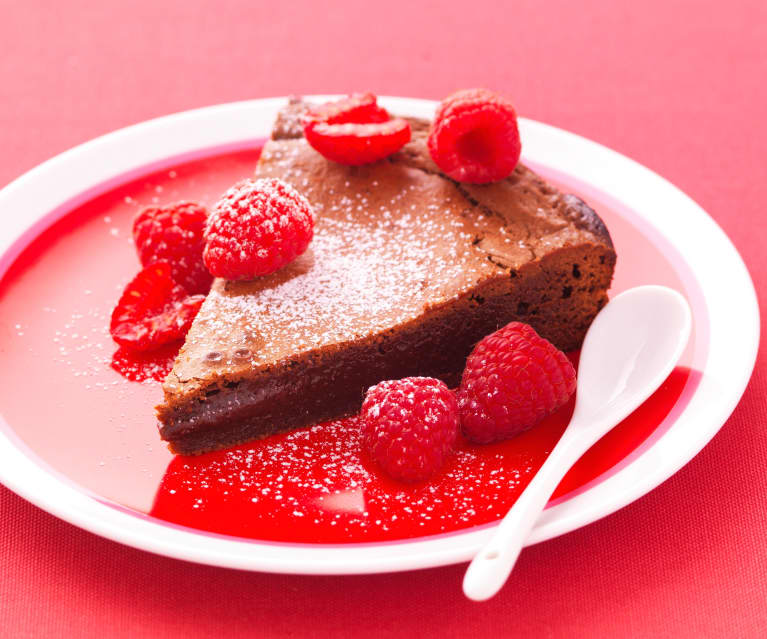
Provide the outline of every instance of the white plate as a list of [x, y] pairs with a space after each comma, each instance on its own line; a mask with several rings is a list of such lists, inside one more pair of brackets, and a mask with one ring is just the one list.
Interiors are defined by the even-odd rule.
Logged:
[[[691, 199], [662, 178], [628, 158], [579, 136], [530, 120], [520, 120], [524, 161], [581, 184], [618, 204], [674, 254], [697, 324], [692, 366], [702, 373], [683, 410], [672, 412], [650, 439], [609, 473], [576, 493], [549, 506], [537, 524], [528, 543], [540, 542], [593, 522], [642, 496], [679, 470], [712, 438], [736, 406], [754, 367], [759, 335], [758, 307], [752, 283], [738, 252], [711, 218]], [[252, 570], [290, 573], [333, 574], [385, 572], [443, 565], [468, 560], [490, 538], [492, 525], [455, 533], [400, 542], [334, 545], [266, 543], [198, 532], [160, 521], [99, 500], [38, 460], [13, 433], [12, 425], [0, 422], [0, 481], [16, 493], [58, 517], [107, 538], [156, 553], [202, 563]], [[0, 211], [15, 213], [0, 217], [0, 264], [9, 265], [26, 236], [30, 240], [44, 218], [64, 203], [82, 202], [120, 181], [161, 165], [169, 157], [202, 155], [207, 150], [267, 135], [283, 97], [229, 104], [180, 113], [126, 128], [74, 148], [37, 167], [0, 191]], [[381, 98], [381, 103], [394, 112], [431, 118], [434, 102], [401, 98]]]

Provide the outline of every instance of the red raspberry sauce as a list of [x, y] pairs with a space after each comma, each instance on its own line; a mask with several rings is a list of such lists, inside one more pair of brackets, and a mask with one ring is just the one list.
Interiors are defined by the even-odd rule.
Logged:
[[[568, 419], [570, 405], [533, 430], [507, 442], [479, 447], [460, 440], [458, 451], [433, 481], [408, 488], [385, 478], [359, 453], [354, 419], [307, 429], [195, 458], [173, 458], [158, 436], [153, 407], [162, 397], [159, 383], [178, 345], [170, 345], [160, 353], [133, 358], [111, 341], [108, 330], [110, 313], [124, 286], [140, 268], [130, 239], [132, 219], [141, 207], [189, 199], [210, 206], [232, 184], [251, 175], [260, 150], [255, 146], [153, 170], [72, 208], [58, 221], [41, 230], [0, 278], [0, 350], [7, 379], [0, 387], [0, 413], [7, 426], [43, 462], [100, 499], [180, 524], [217, 532], [268, 540], [314, 542], [352, 542], [401, 539], [462, 529], [495, 520], [509, 507], [556, 441]], [[648, 437], [675, 404], [688, 380], [699, 374], [679, 367], [647, 403], [591, 450], [561, 484], [558, 496], [585, 484], [624, 458]], [[663, 252], [619, 213], [589, 198], [607, 223], [620, 256], [612, 294], [647, 281], [685, 289]]]
[[[384, 541], [449, 532], [494, 521], [507, 511], [541, 465], [569, 421], [574, 400], [535, 428], [506, 442], [476, 446], [461, 438], [457, 449], [437, 476], [414, 487], [388, 479], [360, 449], [356, 417], [333, 422], [196, 457], [176, 457], [166, 470], [151, 515], [191, 527], [224, 534], [278, 541], [339, 543], [354, 541]], [[690, 375], [689, 369], [677, 368], [663, 385], [648, 401], [599, 443], [569, 472], [555, 493], [554, 498], [580, 487], [620, 461], [648, 436], [673, 407]]]

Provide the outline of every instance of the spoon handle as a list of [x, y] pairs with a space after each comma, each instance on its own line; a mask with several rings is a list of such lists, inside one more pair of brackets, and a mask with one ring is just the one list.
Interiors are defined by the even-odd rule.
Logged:
[[474, 558], [468, 568], [463, 581], [463, 591], [468, 598], [477, 601], [484, 601], [497, 593], [506, 581], [528, 536], [550, 497], [568, 470], [593, 443], [594, 438], [579, 430], [576, 424], [576, 429], [568, 428], [539, 470], [498, 526], [492, 538]]

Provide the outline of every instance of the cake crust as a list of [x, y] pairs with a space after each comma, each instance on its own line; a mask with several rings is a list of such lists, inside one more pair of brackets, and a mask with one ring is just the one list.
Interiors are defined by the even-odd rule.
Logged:
[[306, 104], [294, 99], [280, 114], [256, 168], [257, 177], [280, 177], [299, 189], [314, 206], [317, 216], [314, 242], [303, 256], [277, 273], [247, 283], [216, 280], [163, 387], [166, 401], [157, 408], [161, 434], [175, 453], [193, 454], [358, 411], [365, 388], [383, 379], [426, 374], [454, 383], [472, 346], [485, 335], [513, 320], [528, 322], [543, 336], [565, 351], [578, 348], [593, 317], [606, 301], [616, 256], [607, 229], [596, 213], [576, 196], [563, 194], [521, 164], [508, 179], [489, 185], [461, 185], [445, 177], [430, 159], [425, 145], [429, 122], [411, 119], [413, 139], [390, 159], [362, 167], [347, 167], [327, 161], [309, 147], [301, 135], [300, 116]]

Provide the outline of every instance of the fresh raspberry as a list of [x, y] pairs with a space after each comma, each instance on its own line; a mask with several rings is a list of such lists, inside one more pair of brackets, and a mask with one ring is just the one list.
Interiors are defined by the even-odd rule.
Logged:
[[410, 141], [411, 133], [409, 122], [401, 118], [390, 119], [386, 110], [376, 104], [376, 98], [371, 94], [356, 94], [337, 102], [324, 104], [309, 110], [304, 118], [304, 134], [307, 141], [314, 149], [328, 159], [345, 165], [356, 166], [374, 162], [388, 157]]
[[327, 159], [344, 165], [357, 166], [374, 162], [385, 158], [397, 151], [410, 141], [411, 134], [409, 122], [400, 118], [396, 118], [386, 122], [369, 124], [350, 123], [330, 125], [322, 123], [310, 124], [304, 131], [306, 139], [311, 146]]
[[173, 280], [171, 273], [171, 265], [167, 262], [157, 262], [143, 269], [126, 287], [112, 314], [110, 326], [110, 332], [114, 340], [122, 346], [138, 351], [154, 350], [164, 344], [183, 339], [206, 296], [202, 295], [188, 295], [187, 291]]
[[340, 100], [310, 107], [303, 118], [304, 126], [310, 122], [322, 122], [328, 124], [361, 123], [387, 122], [390, 118], [388, 112], [383, 108], [377, 105], [377, 97], [371, 93], [354, 94]]
[[384, 381], [369, 389], [362, 406], [361, 415], [361, 441], [372, 457], [389, 475], [401, 481], [412, 482], [425, 480], [440, 468], [453, 446], [459, 429], [459, 414], [456, 398], [443, 382], [433, 378], [412, 377], [393, 381]]
[[196, 203], [184, 201], [164, 206], [153, 206], [145, 208], [134, 218], [133, 229], [133, 237], [142, 267], [160, 261], [166, 261], [170, 263], [173, 278], [191, 294], [208, 294], [212, 281], [212, 277], [203, 263], [202, 254], [204, 243], [203, 235], [207, 216], [205, 208]]
[[485, 89], [473, 89], [456, 92], [441, 102], [428, 138], [428, 147], [432, 158], [445, 174], [456, 181], [468, 183], [488, 183], [500, 180], [510, 175], [520, 159], [521, 146], [516, 113], [511, 103], [500, 95]]
[[533, 328], [523, 323], [513, 322], [479, 341], [467, 361], [460, 387], [457, 393], [463, 432], [469, 440], [479, 443], [486, 443], [508, 438], [532, 427], [566, 403], [576, 388], [576, 374], [572, 364], [565, 354], [537, 334]]
[[255, 180], [245, 180], [231, 187], [215, 205], [209, 218], [205, 233], [206, 242], [203, 254], [205, 264], [212, 275], [230, 280], [245, 280], [274, 272], [292, 261], [306, 250], [313, 236], [314, 218], [310, 203], [290, 185], [278, 179], [270, 178]]

